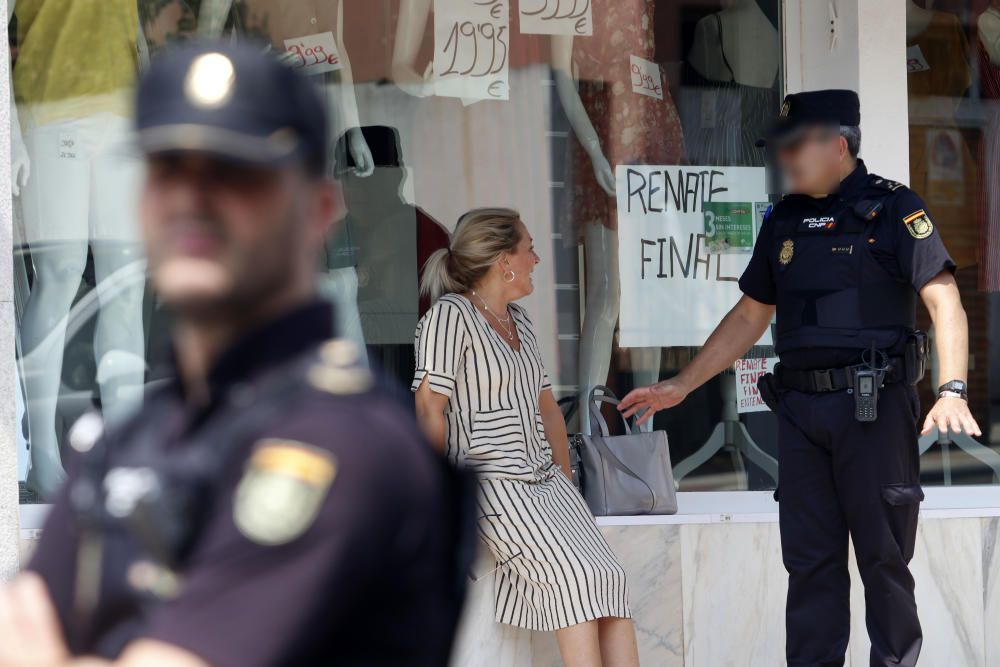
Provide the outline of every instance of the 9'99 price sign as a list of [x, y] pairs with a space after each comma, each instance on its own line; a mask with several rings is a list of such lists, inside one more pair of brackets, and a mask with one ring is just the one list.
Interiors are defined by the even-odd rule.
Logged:
[[343, 64], [332, 32], [325, 32], [284, 40], [285, 50], [283, 61], [290, 66], [300, 70], [309, 75], [317, 75], [342, 69]]

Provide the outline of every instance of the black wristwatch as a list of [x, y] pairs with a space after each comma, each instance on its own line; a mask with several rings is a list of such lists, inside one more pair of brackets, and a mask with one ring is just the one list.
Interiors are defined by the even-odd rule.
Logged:
[[966, 382], [959, 380], [953, 380], [941, 385], [938, 389], [938, 398], [947, 397], [959, 398], [968, 401], [968, 386]]

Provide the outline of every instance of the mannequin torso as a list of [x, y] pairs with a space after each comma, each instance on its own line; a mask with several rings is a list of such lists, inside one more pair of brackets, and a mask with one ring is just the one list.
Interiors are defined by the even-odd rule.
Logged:
[[[717, 13], [718, 24], [712, 15], [702, 19], [696, 27], [694, 44], [688, 58], [693, 68], [706, 79], [725, 82], [730, 81], [743, 85], [770, 88], [775, 85], [780, 65], [780, 42], [777, 31], [755, 0], [739, 0], [736, 4]], [[722, 27], [721, 40], [718, 28], [720, 22]]]
[[927, 9], [918, 5], [912, 0], [907, 0], [906, 15], [906, 22], [907, 40], [913, 40], [927, 29], [934, 17], [935, 12], [930, 9], [932, 2], [927, 2]]

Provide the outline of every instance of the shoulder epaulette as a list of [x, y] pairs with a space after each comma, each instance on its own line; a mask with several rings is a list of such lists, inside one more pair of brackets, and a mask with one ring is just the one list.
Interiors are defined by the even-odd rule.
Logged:
[[903, 183], [879, 177], [875, 177], [870, 181], [870, 185], [878, 189], [890, 191], [895, 191], [905, 187]]

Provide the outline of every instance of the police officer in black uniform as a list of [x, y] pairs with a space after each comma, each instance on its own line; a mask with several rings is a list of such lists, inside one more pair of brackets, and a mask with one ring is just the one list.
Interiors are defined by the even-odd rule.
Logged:
[[946, 382], [922, 427], [981, 434], [966, 404], [967, 324], [953, 275], [954, 266], [922, 200], [905, 186], [869, 173], [860, 159], [859, 100], [854, 91], [828, 90], [789, 95], [768, 139], [790, 193], [765, 218], [750, 263], [739, 283], [744, 296], [713, 333], [698, 356], [676, 378], [632, 392], [622, 402], [626, 416], [645, 411], [644, 418], [681, 402], [689, 392], [734, 363], [766, 331], [776, 310], [775, 347], [781, 363], [759, 386], [779, 421], [779, 501], [783, 559], [790, 576], [786, 615], [788, 665], [798, 667], [843, 666], [849, 633], [848, 536], [852, 538], [865, 589], [872, 666], [913, 666], [922, 645], [909, 562], [913, 554], [918, 510], [923, 494], [919, 483], [918, 432], [919, 407], [914, 384], [923, 376], [927, 337], [914, 330], [915, 299], [919, 294], [934, 320], [940, 374]]
[[314, 280], [319, 251], [341, 207], [336, 186], [327, 179], [328, 128], [321, 98], [306, 79], [250, 45], [192, 44], [163, 54], [139, 84], [137, 133], [149, 167], [140, 206], [153, 286], [175, 317], [171, 380], [152, 394], [136, 417], [98, 438], [94, 421], [80, 423], [70, 436], [80, 460], [52, 509], [28, 572], [0, 591], [0, 666], [9, 667], [113, 664], [131, 667], [425, 666], [446, 666], [463, 595], [463, 580], [474, 538], [473, 488], [426, 446], [409, 411], [362, 366], [351, 343], [333, 338], [331, 308], [316, 300]]

